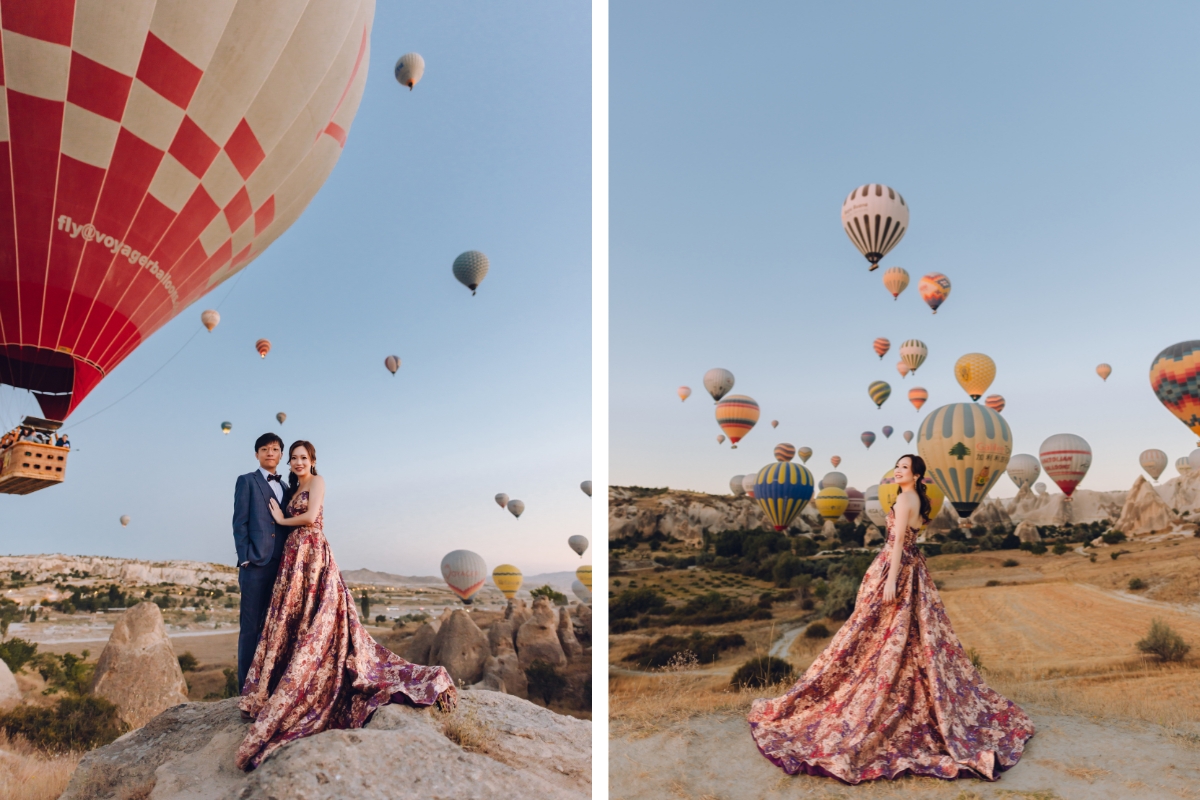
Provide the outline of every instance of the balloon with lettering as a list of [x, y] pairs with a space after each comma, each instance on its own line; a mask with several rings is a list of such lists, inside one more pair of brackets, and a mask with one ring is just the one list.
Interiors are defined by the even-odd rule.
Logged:
[[587, 537], [579, 534], [568, 537], [568, 545], [572, 550], [582, 557], [588, 548], [590, 543]]
[[592, 590], [592, 569], [591, 565], [584, 565], [576, 569], [576, 578], [587, 588], [589, 592]]
[[922, 387], [915, 387], [908, 392], [908, 398], [911, 404], [919, 411], [928, 399], [928, 391]]
[[492, 573], [493, 582], [506, 598], [510, 600], [514, 598], [523, 582], [523, 576], [519, 568], [509, 564], [503, 564], [495, 568]]
[[868, 184], [854, 189], [844, 201], [841, 214], [843, 226], [849, 238], [870, 264], [869, 270], [875, 270], [880, 260], [890, 252], [903, 237], [907, 230], [909, 222], [909, 210], [902, 196], [891, 188], [880, 184]]
[[204, 327], [210, 332], [220, 323], [220, 315], [216, 310], [208, 309], [201, 313], [201, 321]]
[[955, 376], [960, 385], [967, 393], [973, 401], [977, 401], [986, 391], [993, 381], [996, 374], [996, 366], [993, 360], [985, 354], [979, 353], [968, 353], [958, 359], [955, 365]]
[[514, 517], [519, 518], [525, 509], [525, 505], [523, 501], [516, 499], [510, 499], [507, 504], [507, 509]]
[[1097, 373], [1106, 383], [1107, 377], [1111, 374], [1112, 370], [1111, 366], [1106, 363], [1101, 363], [1096, 368]]
[[851, 487], [845, 489], [848, 500], [847, 506], [843, 514], [849, 522], [853, 523], [865, 509], [865, 498], [863, 492]]
[[1092, 457], [1092, 451], [1086, 440], [1075, 434], [1057, 434], [1049, 437], [1043, 442], [1039, 451], [1039, 458], [1041, 465], [1047, 476], [1053, 480], [1069, 499], [1090, 468]]
[[833, 455], [830, 459], [831, 464], [836, 468], [841, 462], [841, 457], [837, 455]]
[[812, 456], [813, 452], [812, 448], [805, 446], [797, 448], [797, 456], [801, 459], [802, 463], [806, 463], [808, 459]]
[[395, 375], [401, 365], [401, 358], [395, 355], [390, 355], [385, 358], [385, 367], [391, 374]]
[[840, 518], [846, 510], [849, 504], [849, 498], [844, 488], [829, 486], [820, 490], [817, 494], [814, 504], [819, 514], [823, 519], [832, 521]]
[[918, 452], [926, 462], [928, 474], [953, 504], [960, 517], [969, 517], [1005, 471], [1012, 454], [1013, 436], [1008, 424], [1001, 415], [985, 406], [974, 403], [953, 403], [936, 409], [923, 420], [917, 432]]
[[902, 268], [898, 267], [889, 267], [882, 275], [884, 287], [893, 295], [894, 301], [900, 295], [909, 284], [910, 278], [908, 272]]
[[864, 445], [869, 449], [876, 440], [876, 433], [868, 431], [861, 434], [860, 438]]
[[945, 302], [951, 292], [951, 284], [948, 278], [940, 273], [931, 273], [922, 277], [919, 283], [919, 291], [923, 299], [932, 310], [933, 315], [937, 313], [937, 309]]
[[987, 406], [998, 413], [1002, 413], [1006, 405], [1004, 397], [998, 394], [987, 395], [984, 402]]
[[904, 440], [905, 438], [906, 443], [911, 443], [914, 436], [914, 432], [910, 430], [907, 430], [902, 433]]
[[791, 443], [779, 443], [774, 449], [774, 455], [777, 461], [789, 461], [793, 460], [796, 454], [796, 449]]
[[886, 512], [883, 511], [879, 495], [879, 485], [871, 485], [864, 493], [864, 512], [871, 522], [877, 526], [882, 527], [886, 526]]
[[890, 437], [894, 431], [894, 427], [886, 425], [882, 427], [882, 432], [886, 439]]
[[879, 337], [874, 340], [873, 345], [874, 352], [882, 359], [885, 354], [890, 350], [890, 342], [887, 338]]
[[1152, 389], [1161, 403], [1196, 435], [1200, 437], [1200, 341], [1193, 340], [1172, 345], [1158, 354], [1152, 363], [1149, 376]]
[[275, 416], [278, 422], [281, 424], [285, 423], [287, 416], [286, 412], [278, 412]]
[[744, 494], [752, 499], [755, 497], [754, 490], [757, 477], [757, 473], [750, 473], [743, 476], [742, 480], [743, 490]]
[[731, 491], [734, 496], [741, 496], [745, 494], [743, 483], [744, 475], [735, 475], [730, 479], [729, 484]]
[[221, 429], [223, 434], [228, 435], [232, 428], [231, 422], [226, 421], [221, 423]]
[[916, 339], [909, 339], [902, 344], [899, 351], [902, 360], [914, 374], [927, 358], [928, 353], [928, 349], [924, 342]]
[[891, 394], [891, 388], [889, 384], [883, 381], [874, 381], [869, 385], [868, 390], [869, 395], [872, 401], [876, 404], [877, 408], [881, 408]]
[[1140, 454], [1139, 459], [1140, 466], [1151, 476], [1153, 480], [1157, 481], [1169, 463], [1167, 454], [1163, 451], [1158, 449], [1147, 449]]
[[680, 386], [677, 390], [677, 395], [680, 397], [681, 401], [686, 401], [690, 395], [692, 391], [690, 387], [684, 386]]
[[1037, 458], [1029, 454], [1016, 454], [1011, 457], [1007, 468], [1007, 472], [1010, 478], [1020, 491], [1031, 487], [1041, 474], [1041, 467]]
[[586, 480], [580, 483], [580, 488], [587, 496], [592, 497], [592, 480]]
[[744, 395], [731, 395], [724, 398], [717, 403], [715, 411], [716, 421], [729, 439], [734, 450], [742, 438], [749, 433], [759, 419], [760, 411], [758, 404], [754, 399]]
[[753, 490], [755, 499], [776, 531], [785, 530], [812, 498], [815, 489], [813, 474], [802, 466], [791, 462], [777, 461], [764, 467], [756, 474]]
[[820, 489], [831, 487], [846, 489], [848, 485], [848, 479], [845, 474], [837, 471], [832, 471], [825, 474], [817, 486]]
[[64, 421], [100, 382], [164, 325], [261, 255], [301, 214], [335, 166], [365, 88], [375, 3], [288, 3], [225, 0], [215, 2], [26, 2], [4, 6], [3, 82], [6, 92], [0, 161], [5, 167], [0, 235], [0, 382], [32, 392], [47, 419]]
[[395, 64], [394, 75], [397, 81], [402, 85], [408, 87], [411, 91], [422, 78], [425, 67], [424, 58], [419, 54], [414, 52], [402, 55]]
[[256, 341], [255, 346], [256, 350], [260, 356], [260, 357], [265, 359], [265, 356], [271, 351], [271, 343], [268, 339], [262, 338]]
[[509, 496], [504, 493], [500, 493], [494, 496], [495, 501], [501, 508], [505, 508], [509, 502]]
[[482, 588], [487, 576], [486, 564], [480, 555], [468, 550], [454, 550], [444, 556], [441, 562], [441, 572], [444, 580], [455, 594], [466, 604], [471, 604], [473, 596]]
[[715, 401], [720, 401], [732, 388], [735, 382], [734, 375], [728, 370], [721, 368], [713, 368], [706, 372], [703, 379], [703, 383], [706, 389]]

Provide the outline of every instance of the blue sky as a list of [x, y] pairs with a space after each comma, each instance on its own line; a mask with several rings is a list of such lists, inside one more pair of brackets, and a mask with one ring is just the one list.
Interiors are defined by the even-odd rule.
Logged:
[[[732, 9], [727, 3], [613, 1], [611, 20], [611, 482], [726, 492], [729, 476], [763, 467], [780, 440], [815, 449], [808, 465], [820, 478], [836, 453], [852, 485], [865, 489], [909, 449], [899, 435], [924, 417], [907, 402], [907, 389], [920, 384], [931, 393], [924, 411], [967, 399], [951, 372], [958, 356], [977, 350], [993, 356], [999, 371], [990, 391], [1004, 395], [1017, 452], [1034, 453], [1052, 433], [1075, 432], [1091, 442], [1095, 460], [1082, 489], [1127, 489], [1140, 471], [1136, 456], [1147, 447], [1162, 448], [1173, 460], [1197, 447], [1195, 437], [1157, 402], [1146, 377], [1152, 359], [1166, 345], [1200, 337], [1196, 317], [1194, 233], [1200, 208], [1196, 146], [1200, 56], [1193, 43], [1200, 7], [1188, 4], [1036, 3], [761, 3]], [[903, 266], [914, 281], [895, 303], [840, 227], [840, 206], [851, 188], [882, 182], [901, 191], [911, 207], [910, 230], [882, 266]], [[715, 365], [732, 370], [738, 392], [759, 400], [763, 419], [736, 451], [716, 444], [718, 429], [700, 378]], [[953, 283], [952, 296], [934, 317], [921, 300], [915, 283], [927, 272], [944, 272]], [[894, 368], [901, 340], [925, 340], [931, 353], [918, 374], [902, 380]], [[881, 411], [867, 397], [867, 385], [878, 378], [891, 383], [894, 392]], [[876, 336], [889, 337], [894, 348], [881, 362], [870, 349]], [[858, 439], [866, 429], [881, 435], [868, 452]], [[1093, 371], [1100, 361], [1114, 368], [1106, 384]], [[1011, 497], [1016, 488], [1004, 477], [994, 493]], [[695, 392], [683, 405], [674, 392], [683, 383]], [[879, 432], [885, 424], [897, 429], [889, 441]]]
[[[0, 495], [0, 553], [48, 552], [234, 562], [230, 521], [235, 476], [254, 469], [253, 442], [265, 430], [313, 441], [328, 485], [326, 532], [341, 567], [437, 575], [442, 554], [457, 547], [476, 550], [491, 567], [507, 561], [529, 573], [574, 569], [581, 561], [565, 544], [570, 534], [588, 534], [590, 502], [578, 484], [590, 476], [590, 19], [587, 4], [387, 3], [377, 5], [367, 89], [339, 164], [298, 223], [245, 271], [190, 307], [138, 349], [86, 399], [68, 423], [80, 421], [118, 399], [166, 362], [198, 328], [200, 311], [220, 304], [221, 326], [202, 334], [143, 388], [91, 421], [67, 428], [74, 444], [66, 484], [23, 497]], [[487, 253], [492, 269], [475, 298], [450, 275], [453, 257], [470, 248]], [[423, 54], [427, 72], [411, 94], [391, 77], [395, 59], [410, 50]], [[493, 503], [498, 491], [526, 501], [519, 521]], [[5, 386], [4, 413], [31, 410]], [[382, 363], [393, 352], [404, 364], [393, 378]], [[274, 343], [265, 361], [253, 349], [260, 336]], [[224, 419], [234, 423], [230, 436], [219, 432]]]

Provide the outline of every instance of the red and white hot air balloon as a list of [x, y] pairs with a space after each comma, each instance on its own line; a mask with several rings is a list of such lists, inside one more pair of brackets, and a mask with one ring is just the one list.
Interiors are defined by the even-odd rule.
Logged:
[[365, 86], [375, 0], [170, 2], [81, 0], [6, 4], [0, 17], [3, 34], [3, 124], [0, 136], [0, 254], [0, 381], [32, 392], [49, 420], [65, 420], [92, 390], [138, 346], [180, 312], [253, 261], [298, 218], [337, 163]]
[[908, 398], [911, 404], [919, 411], [928, 399], [928, 391], [922, 387], [915, 387], [909, 390], [908, 394]]
[[1090, 468], [1092, 452], [1088, 443], [1082, 437], [1072, 434], [1057, 434], [1046, 439], [1040, 448], [1039, 457], [1043, 471], [1054, 481], [1069, 499]]
[[842, 459], [841, 460], [840, 456], [835, 455], [831, 457], [830, 461], [833, 467], [837, 468], [840, 464]]
[[873, 345], [874, 352], [882, 359], [890, 349], [890, 342], [887, 338], [879, 337], [874, 340]]
[[267, 339], [263, 338], [256, 341], [255, 346], [256, 350], [260, 356], [260, 357], [265, 359], [265, 356], [271, 351], [271, 342]]
[[997, 394], [987, 395], [985, 399], [985, 405], [998, 413], [1002, 412], [1006, 405], [1005, 397]]

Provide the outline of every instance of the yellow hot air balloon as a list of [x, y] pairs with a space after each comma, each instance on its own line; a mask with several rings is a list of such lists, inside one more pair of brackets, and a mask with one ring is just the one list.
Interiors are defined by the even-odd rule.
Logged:
[[[894, 481], [893, 470], [889, 469], [884, 475], [878, 487], [878, 493], [879, 501], [885, 514], [889, 513], [895, 503], [899, 493], [899, 487]], [[935, 519], [939, 513], [945, 500], [945, 494], [930, 477], [926, 476], [924, 480], [927, 495], [931, 503], [930, 520]]]
[[955, 376], [960, 385], [967, 393], [973, 401], [977, 401], [987, 390], [995, 378], [996, 372], [996, 366], [993, 360], [985, 354], [979, 353], [969, 353], [959, 358], [955, 365]]
[[891, 388], [889, 384], [883, 381], [873, 381], [868, 388], [868, 392], [871, 399], [877, 406], [877, 408], [881, 408], [882, 404], [887, 400], [891, 392]]
[[578, 579], [588, 590], [590, 592], [592, 588], [592, 569], [591, 565], [585, 565], [580, 567], [576, 571], [576, 576]]
[[918, 451], [926, 463], [929, 475], [952, 503], [961, 518], [969, 517], [1005, 471], [1012, 454], [1013, 434], [1004, 418], [992, 409], [975, 403], [956, 403], [940, 407], [929, 414], [923, 421], [918, 431]]
[[522, 584], [523, 580], [522, 572], [515, 566], [508, 564], [502, 564], [495, 568], [492, 575], [494, 583], [507, 599], [512, 600]]
[[731, 395], [725, 397], [717, 403], [715, 411], [716, 420], [731, 442], [732, 449], [736, 449], [737, 443], [754, 427], [760, 416], [760, 410], [756, 401], [748, 396], [740, 395]]
[[883, 283], [886, 289], [893, 295], [894, 299], [898, 299], [898, 295], [909, 285], [910, 277], [905, 269], [898, 267], [889, 267], [883, 275]]
[[837, 520], [843, 515], [849, 505], [849, 497], [844, 489], [828, 486], [818, 492], [813, 503], [821, 517], [826, 520]]

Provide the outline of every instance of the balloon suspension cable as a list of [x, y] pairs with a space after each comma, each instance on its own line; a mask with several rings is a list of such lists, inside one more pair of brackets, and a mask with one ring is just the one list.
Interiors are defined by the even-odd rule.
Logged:
[[[201, 331], [207, 331], [206, 327], [202, 324], [173, 355], [146, 378], [122, 396], [107, 406], [77, 422], [69, 423], [72, 430], [110, 409], [129, 397], [152, 379], [182, 353]], [[214, 309], [218, 311], [233, 292], [246, 270], [242, 269], [238, 273], [237, 278], [226, 294]]]

